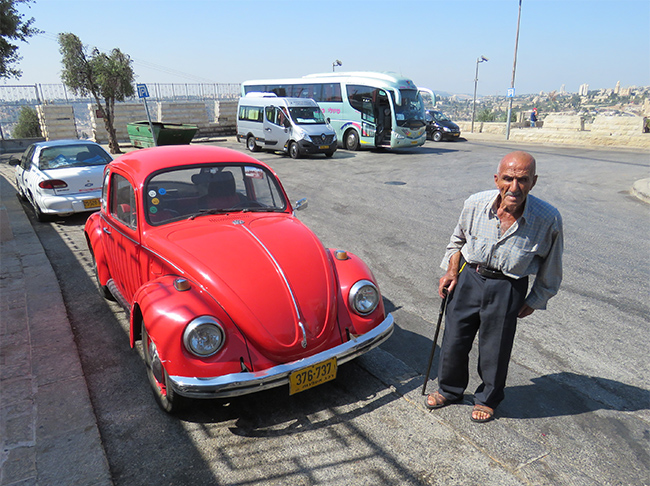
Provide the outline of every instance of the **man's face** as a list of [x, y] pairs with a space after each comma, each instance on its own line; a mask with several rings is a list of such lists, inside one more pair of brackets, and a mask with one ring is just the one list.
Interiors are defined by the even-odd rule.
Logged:
[[524, 203], [529, 192], [534, 186], [537, 180], [535, 173], [535, 161], [530, 155], [522, 152], [515, 152], [506, 156], [499, 165], [498, 172], [494, 177], [496, 185], [500, 193], [502, 204], [511, 209], [519, 209]]

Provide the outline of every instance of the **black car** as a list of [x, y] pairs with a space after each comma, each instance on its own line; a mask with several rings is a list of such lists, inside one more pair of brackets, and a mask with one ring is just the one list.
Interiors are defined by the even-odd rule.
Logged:
[[460, 130], [459, 126], [450, 120], [446, 115], [439, 111], [431, 110], [426, 110], [425, 112], [427, 127], [426, 125], [427, 134], [427, 138], [437, 142], [444, 140], [455, 140], [459, 138], [460, 134]]

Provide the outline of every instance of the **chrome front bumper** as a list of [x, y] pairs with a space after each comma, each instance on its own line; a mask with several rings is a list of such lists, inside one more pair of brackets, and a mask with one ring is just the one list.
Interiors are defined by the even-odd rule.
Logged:
[[381, 324], [369, 332], [340, 345], [312, 356], [256, 372], [244, 372], [209, 378], [202, 378], [178, 376], [169, 376], [170, 383], [174, 391], [180, 395], [193, 398], [218, 398], [240, 396], [288, 384], [290, 374], [296, 371], [331, 358], [336, 357], [338, 364], [343, 364], [365, 353], [378, 346], [389, 338], [393, 331], [394, 321], [390, 313]]

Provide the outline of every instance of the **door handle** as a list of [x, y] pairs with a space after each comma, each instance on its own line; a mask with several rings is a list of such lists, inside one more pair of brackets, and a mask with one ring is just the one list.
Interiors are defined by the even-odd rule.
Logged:
[[110, 229], [107, 227], [103, 227], [102, 230], [105, 234], [110, 235], [112, 234]]

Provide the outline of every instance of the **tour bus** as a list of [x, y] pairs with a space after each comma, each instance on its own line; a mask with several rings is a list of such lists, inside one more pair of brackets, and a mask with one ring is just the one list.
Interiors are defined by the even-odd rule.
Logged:
[[313, 99], [278, 97], [275, 93], [252, 92], [239, 99], [237, 121], [237, 140], [246, 144], [248, 149], [253, 152], [263, 149], [288, 153], [294, 159], [306, 154], [323, 154], [327, 157], [332, 157], [337, 148], [337, 140], [335, 132], [325, 119], [319, 106]]
[[403, 148], [423, 145], [426, 141], [425, 116], [423, 101], [417, 87], [411, 80], [394, 73], [362, 72], [335, 73], [315, 74], [293, 79], [255, 80], [242, 83], [242, 96], [252, 92], [272, 92], [279, 96], [287, 96], [299, 98], [312, 98], [317, 102], [336, 133], [340, 144], [348, 150], [357, 150], [362, 147]]

